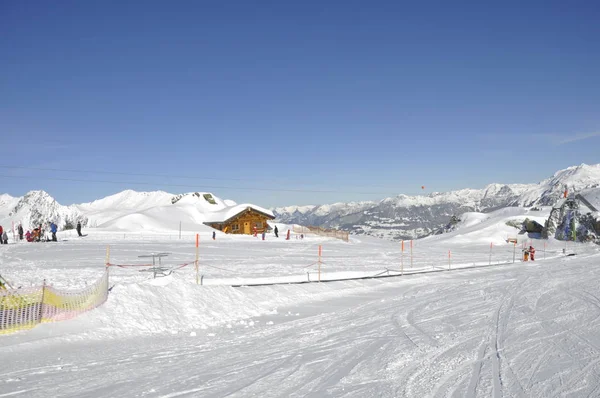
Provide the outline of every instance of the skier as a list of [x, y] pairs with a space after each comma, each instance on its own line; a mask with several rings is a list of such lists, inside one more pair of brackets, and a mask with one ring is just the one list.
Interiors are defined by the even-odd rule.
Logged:
[[[3, 232], [3, 228], [0, 224], [0, 236], [1, 236]], [[0, 239], [0, 244], [4, 243], [2, 242], [4, 241]]]
[[253, 233], [254, 237], [257, 237], [257, 228], [255, 225], [253, 228]]
[[535, 254], [535, 250], [533, 246], [530, 246], [529, 249], [530, 257], [531, 261], [534, 261]]
[[19, 240], [23, 240], [23, 235], [24, 233], [22, 225], [23, 224], [19, 224], [18, 228]]
[[4, 230], [2, 236], [2, 240], [4, 244], [8, 244], [8, 236], [6, 230]]
[[265, 230], [263, 230], [262, 235], [262, 240], [265, 240], [265, 234], [266, 234]]
[[82, 236], [81, 229], [81, 222], [78, 221], [76, 228], [79, 238], [80, 237]]
[[57, 230], [57, 225], [53, 222], [50, 223], [50, 228], [52, 236], [52, 241], [56, 242], [57, 240], [56, 234]]
[[528, 249], [523, 249], [524, 256], [523, 259], [524, 262], [527, 262], [529, 257], [529, 253]]
[[214, 230], [212, 234], [212, 239], [215, 240], [216, 240], [216, 233]]
[[290, 231], [288, 228], [287, 233], [286, 240], [289, 240], [290, 238]]
[[276, 225], [274, 228], [274, 233], [276, 238], [278, 238], [278, 228]]
[[32, 242], [31, 232], [28, 230], [25, 235], [27, 242]]

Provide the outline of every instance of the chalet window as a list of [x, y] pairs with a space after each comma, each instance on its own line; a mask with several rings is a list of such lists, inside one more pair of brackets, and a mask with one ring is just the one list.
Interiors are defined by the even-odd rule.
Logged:
[[232, 231], [238, 231], [239, 229], [239, 224], [232, 224]]
[[257, 222], [256, 221], [255, 226], [257, 229], [263, 228], [263, 223], [261, 222]]

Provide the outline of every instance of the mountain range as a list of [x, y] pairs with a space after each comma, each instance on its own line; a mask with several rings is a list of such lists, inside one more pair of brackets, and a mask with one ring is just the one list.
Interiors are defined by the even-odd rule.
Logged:
[[[466, 212], [489, 212], [499, 208], [516, 206], [529, 207], [552, 206], [563, 196], [565, 189], [574, 192], [582, 192], [600, 187], [600, 164], [592, 165], [581, 164], [557, 172], [551, 177], [536, 184], [491, 184], [482, 189], [469, 189], [415, 196], [400, 195], [376, 201], [353, 202], [317, 205], [277, 207], [270, 209], [280, 223], [318, 226], [346, 230], [356, 235], [364, 234], [389, 239], [414, 239], [436, 233]], [[185, 230], [193, 230], [204, 221], [206, 214], [236, 204], [230, 200], [222, 200], [215, 196], [216, 204], [206, 203], [201, 194], [195, 193], [177, 195], [161, 191], [141, 192], [128, 190], [88, 203], [62, 206], [45, 191], [30, 191], [22, 197], [13, 197], [6, 194], [0, 195], [0, 224], [10, 228], [11, 223], [22, 223], [25, 229], [53, 220], [61, 229], [71, 228], [79, 221], [87, 227], [121, 230], [137, 229], [152, 230], [177, 229], [181, 221]]]
[[552, 206], [563, 196], [566, 189], [572, 192], [579, 192], [600, 187], [600, 164], [592, 165], [583, 164], [558, 171], [551, 177], [534, 184], [491, 184], [482, 189], [465, 189], [441, 193], [437, 192], [426, 195], [413, 196], [401, 195], [377, 201], [338, 203], [328, 205], [276, 207], [272, 210], [279, 221], [283, 222], [343, 229], [357, 235], [365, 234], [388, 239], [414, 239], [430, 235], [444, 229], [451, 220], [466, 212], [489, 212], [499, 208], [518, 206], [524, 207], [545, 206]]

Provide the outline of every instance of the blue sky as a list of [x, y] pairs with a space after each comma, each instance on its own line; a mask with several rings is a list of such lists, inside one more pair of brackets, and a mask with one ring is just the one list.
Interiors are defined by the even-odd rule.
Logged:
[[44, 189], [64, 204], [90, 201], [122, 190], [211, 191], [219, 197], [269, 206], [380, 199], [387, 196], [427, 192], [482, 187], [490, 183], [535, 183], [570, 165], [600, 163], [600, 4], [596, 1], [499, 2], [492, 6], [486, 2], [243, 1], [45, 2], [3, 1], [0, 8], [0, 191], [19, 196], [32, 189]]

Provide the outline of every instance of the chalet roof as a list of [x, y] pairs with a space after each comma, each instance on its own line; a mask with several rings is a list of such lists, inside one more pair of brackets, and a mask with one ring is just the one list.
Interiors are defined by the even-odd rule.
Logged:
[[231, 206], [219, 211], [208, 214], [204, 222], [207, 223], [223, 223], [238, 215], [246, 210], [250, 209], [262, 214], [268, 218], [273, 219], [275, 218], [274, 214], [270, 211], [261, 207], [255, 205], [249, 204], [238, 204], [240, 205]]

